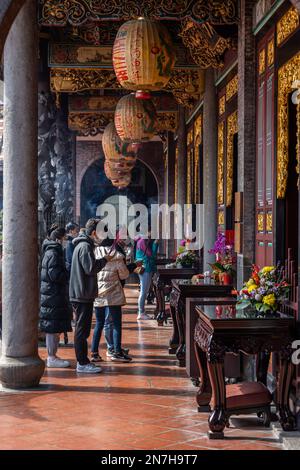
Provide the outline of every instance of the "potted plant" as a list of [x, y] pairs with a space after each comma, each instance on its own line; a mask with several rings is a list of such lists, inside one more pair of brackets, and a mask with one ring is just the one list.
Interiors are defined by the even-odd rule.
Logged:
[[233, 279], [235, 274], [235, 268], [236, 258], [234, 257], [233, 244], [231, 243], [227, 243], [225, 235], [223, 233], [219, 232], [213, 248], [214, 249], [209, 250], [210, 254], [216, 254], [216, 262], [210, 264], [216, 281], [221, 283], [225, 285], [229, 285], [233, 283]]
[[198, 258], [198, 256], [192, 251], [187, 250], [181, 253], [178, 253], [176, 259], [176, 263], [177, 267], [181, 266], [184, 268], [190, 268], [197, 262]]
[[248, 308], [253, 309], [263, 315], [271, 314], [277, 311], [280, 303], [282, 303], [287, 299], [290, 287], [289, 285], [283, 277], [283, 269], [278, 266], [266, 266], [260, 269], [255, 265], [253, 265], [251, 277], [244, 285], [238, 296], [237, 309], [239, 310]]

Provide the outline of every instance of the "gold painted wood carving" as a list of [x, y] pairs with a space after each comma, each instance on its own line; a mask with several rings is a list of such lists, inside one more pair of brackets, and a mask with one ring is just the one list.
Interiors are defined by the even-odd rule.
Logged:
[[213, 27], [208, 23], [198, 24], [187, 18], [182, 23], [182, 29], [180, 35], [182, 38], [183, 43], [190, 51], [192, 57], [196, 64], [200, 66], [203, 70], [209, 67], [220, 68], [224, 65], [223, 56], [226, 50], [234, 46], [233, 38], [224, 38], [216, 33]]
[[[113, 121], [114, 117], [114, 112], [79, 112], [69, 111], [68, 119], [69, 127], [72, 130], [76, 131], [82, 135], [90, 135], [94, 136], [100, 133], [102, 133], [107, 124]], [[178, 118], [177, 112], [162, 112], [157, 114], [157, 119], [158, 123], [159, 131], [170, 131], [175, 132], [178, 126]]]
[[225, 224], [225, 220], [224, 211], [220, 211], [222, 210], [218, 211], [218, 225], [223, 225]]
[[218, 169], [217, 180], [217, 194], [218, 204], [222, 205], [224, 202], [224, 121], [218, 124], [218, 164], [217, 171]]
[[[114, 71], [110, 70], [96, 69], [53, 68], [50, 71], [50, 81], [51, 91], [57, 94], [65, 92], [72, 93], [88, 90], [97, 90], [106, 88], [111, 89], [120, 89], [121, 87], [116, 78]], [[167, 91], [171, 91], [177, 102], [187, 107], [193, 107], [199, 100], [204, 91], [205, 82], [204, 77], [204, 71], [192, 69], [177, 69], [172, 72], [171, 78], [166, 88]]]
[[266, 53], [265, 49], [262, 49], [259, 54], [259, 65], [258, 63], [259, 73], [260, 75], [265, 72], [266, 64]]
[[274, 54], [275, 52], [274, 39], [272, 39], [268, 42], [267, 51], [267, 59], [268, 67], [271, 67], [274, 63]]
[[236, 75], [230, 80], [226, 86], [226, 101], [229, 101], [232, 97], [236, 95], [238, 91], [238, 75]]
[[264, 213], [258, 213], [257, 216], [257, 231], [260, 232], [264, 232]]
[[277, 198], [285, 198], [288, 175], [289, 147], [289, 131], [288, 101], [290, 98], [290, 94], [293, 90], [293, 82], [300, 79], [300, 52], [278, 70], [278, 102], [277, 111], [278, 115], [277, 128]]
[[225, 112], [225, 104], [226, 102], [225, 100], [226, 98], [224, 94], [219, 100], [219, 116], [222, 116]]
[[296, 8], [292, 6], [278, 22], [277, 25], [277, 45], [279, 46], [298, 28], [299, 24], [299, 14]]
[[234, 136], [238, 131], [238, 115], [237, 111], [228, 117], [227, 122], [227, 156], [226, 163], [227, 161], [226, 172], [226, 205], [227, 207], [231, 206], [233, 197], [233, 175], [234, 157], [233, 150], [234, 152], [233, 142]]
[[238, 9], [237, 0], [228, 0], [225, 2], [221, 0], [175, 0], [171, 1], [151, 0], [141, 0], [137, 1], [127, 0], [112, 0], [108, 1], [90, 0], [39, 0], [39, 24], [47, 26], [64, 26], [69, 23], [74, 26], [78, 26], [83, 24], [88, 21], [114, 20], [125, 21], [142, 16], [150, 18], [159, 19], [180, 20], [187, 17], [192, 17], [195, 21], [204, 22], [208, 21], [212, 24], [220, 25], [225, 24], [235, 24], [238, 20]]
[[268, 212], [266, 215], [266, 231], [270, 233], [272, 233], [273, 229], [273, 216], [272, 212]]

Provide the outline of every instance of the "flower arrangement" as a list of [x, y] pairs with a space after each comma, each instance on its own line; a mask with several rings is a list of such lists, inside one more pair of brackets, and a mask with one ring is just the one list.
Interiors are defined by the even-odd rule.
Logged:
[[185, 251], [177, 254], [176, 259], [176, 265], [189, 266], [191, 266], [195, 264], [198, 260], [198, 256], [192, 251], [187, 250]]
[[209, 254], [216, 254], [216, 262], [209, 265], [212, 267], [214, 275], [219, 275], [222, 273], [226, 273], [232, 276], [235, 274], [234, 266], [236, 262], [236, 259], [234, 255], [234, 249], [232, 243], [227, 243], [225, 235], [223, 233], [219, 232], [216, 239], [213, 249], [209, 250]]
[[284, 302], [287, 298], [290, 286], [283, 277], [283, 269], [278, 266], [265, 266], [260, 270], [257, 265], [253, 265], [251, 278], [244, 284], [243, 288], [239, 293], [238, 298], [237, 309], [244, 309], [248, 307], [253, 307], [259, 312], [266, 313], [276, 311], [280, 302]]

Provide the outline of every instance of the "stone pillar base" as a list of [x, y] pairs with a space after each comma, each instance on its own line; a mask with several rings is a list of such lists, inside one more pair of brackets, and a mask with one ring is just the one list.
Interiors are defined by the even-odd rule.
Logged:
[[37, 387], [44, 372], [45, 364], [38, 356], [34, 357], [23, 357], [15, 358], [2, 356], [0, 360], [0, 381], [3, 387], [11, 389], [23, 389]]

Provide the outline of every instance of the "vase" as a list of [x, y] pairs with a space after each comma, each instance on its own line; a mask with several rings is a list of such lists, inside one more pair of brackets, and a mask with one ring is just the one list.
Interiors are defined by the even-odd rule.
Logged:
[[225, 273], [221, 273], [220, 276], [221, 283], [224, 285], [231, 285], [232, 283], [232, 278], [231, 274], [224, 272]]

